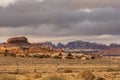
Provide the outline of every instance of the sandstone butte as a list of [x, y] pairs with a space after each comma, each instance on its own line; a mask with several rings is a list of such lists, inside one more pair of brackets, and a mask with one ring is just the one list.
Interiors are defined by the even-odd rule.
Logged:
[[25, 37], [12, 37], [14, 38], [9, 38], [7, 41], [7, 43], [28, 43], [28, 39]]

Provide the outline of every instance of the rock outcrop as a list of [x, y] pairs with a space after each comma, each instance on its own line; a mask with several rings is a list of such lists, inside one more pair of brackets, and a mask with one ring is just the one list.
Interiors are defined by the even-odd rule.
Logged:
[[46, 54], [47, 53], [52, 53], [57, 52], [50, 46], [45, 45], [42, 43], [29, 43], [27, 38], [25, 37], [13, 37], [8, 39], [7, 38], [7, 43], [1, 43], [0, 46], [0, 52], [5, 52], [3, 51], [8, 50], [9, 55], [10, 54], [14, 54], [12, 53], [17, 54], [31, 54], [38, 53], [42, 53]]
[[7, 41], [7, 43], [28, 43], [28, 39], [25, 37], [12, 37], [14, 38], [9, 38]]

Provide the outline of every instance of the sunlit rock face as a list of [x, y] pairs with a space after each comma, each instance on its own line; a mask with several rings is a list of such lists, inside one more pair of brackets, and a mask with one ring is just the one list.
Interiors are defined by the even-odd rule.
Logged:
[[28, 39], [25, 37], [12, 37], [14, 38], [9, 38], [7, 41], [7, 43], [28, 43]]

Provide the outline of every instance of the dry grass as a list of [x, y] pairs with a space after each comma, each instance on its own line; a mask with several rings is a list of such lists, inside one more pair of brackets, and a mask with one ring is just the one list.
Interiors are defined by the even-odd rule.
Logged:
[[62, 76], [55, 75], [51, 75], [46, 77], [45, 77], [40, 80], [67, 80]]
[[5, 74], [1, 74], [0, 76], [0, 80], [17, 80], [16, 76], [15, 75]]
[[87, 70], [81, 73], [83, 74], [80, 75], [82, 79], [87, 80], [94, 80], [95, 78], [95, 76], [91, 71]]
[[23, 58], [17, 57], [16, 58], [12, 57], [0, 57], [0, 80], [87, 80], [120, 80], [120, 61], [118, 60], [103, 59], [91, 60], [85, 60], [73, 59], [75, 60], [67, 59], [43, 59], [24, 57]]

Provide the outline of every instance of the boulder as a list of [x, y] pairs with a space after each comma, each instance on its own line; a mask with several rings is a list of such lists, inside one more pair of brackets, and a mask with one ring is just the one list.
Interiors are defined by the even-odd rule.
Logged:
[[9, 38], [7, 41], [7, 43], [28, 43], [28, 39], [25, 37], [12, 37], [14, 38]]

